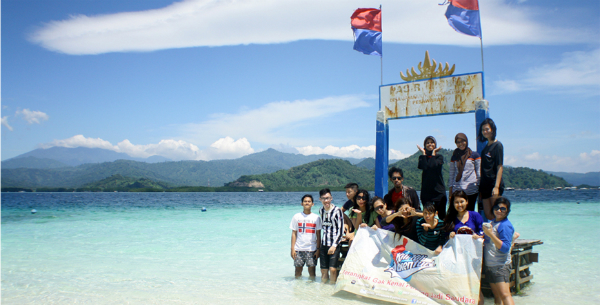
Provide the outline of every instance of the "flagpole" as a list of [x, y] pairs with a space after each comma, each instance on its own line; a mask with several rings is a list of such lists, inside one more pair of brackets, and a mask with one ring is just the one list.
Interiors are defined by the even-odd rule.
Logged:
[[[383, 54], [381, 54], [380, 59], [380, 65], [381, 81], [381, 85], [383, 85], [383, 61], [382, 63]], [[382, 10], [382, 6], [380, 3], [380, 12], [381, 24], [381, 28], [383, 28]], [[382, 50], [383, 48], [383, 36], [382, 38]]]
[[480, 41], [481, 55], [482, 71], [483, 73], [484, 71], [484, 59], [483, 50], [482, 39], [480, 36]]

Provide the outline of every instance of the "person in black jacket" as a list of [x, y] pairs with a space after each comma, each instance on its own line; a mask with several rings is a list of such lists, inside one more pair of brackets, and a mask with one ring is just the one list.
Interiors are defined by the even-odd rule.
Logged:
[[388, 194], [384, 196], [384, 201], [388, 207], [396, 207], [397, 202], [402, 198], [407, 198], [409, 203], [417, 212], [421, 212], [421, 207], [417, 193], [413, 188], [403, 185], [403, 179], [404, 177], [402, 169], [395, 167], [389, 168], [388, 174], [389, 178], [394, 186], [393, 188], [389, 190]]
[[444, 162], [443, 156], [438, 153], [442, 146], [437, 147], [437, 142], [433, 136], [425, 137], [424, 148], [417, 145], [422, 154], [419, 158], [418, 168], [422, 170], [422, 182], [420, 198], [423, 205], [429, 202], [433, 202], [436, 210], [440, 219], [444, 219], [446, 212], [446, 206], [447, 200], [445, 183], [442, 174], [442, 169]]

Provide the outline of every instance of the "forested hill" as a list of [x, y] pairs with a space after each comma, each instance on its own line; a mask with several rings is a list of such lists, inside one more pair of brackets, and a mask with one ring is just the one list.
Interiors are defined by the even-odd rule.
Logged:
[[[375, 162], [367, 159], [355, 166], [346, 161], [340, 160], [320, 160], [286, 170], [281, 170], [274, 173], [257, 175], [245, 175], [227, 185], [232, 187], [239, 186], [248, 187], [253, 180], [256, 187], [263, 187], [267, 190], [275, 191], [316, 190], [326, 186], [334, 190], [342, 190], [345, 184], [349, 182], [356, 182], [363, 188], [374, 189], [374, 170], [368, 166]], [[549, 188], [571, 186], [562, 178], [551, 175], [539, 170], [521, 167], [516, 168], [510, 167], [505, 167], [503, 177], [506, 187], [521, 188]], [[404, 184], [420, 190], [422, 171], [417, 168], [420, 151], [409, 157], [389, 165], [402, 168], [405, 177]], [[439, 152], [444, 156], [445, 163], [443, 168], [444, 181], [448, 181], [449, 163], [452, 151], [444, 149]], [[389, 189], [393, 186], [388, 184]]]
[[300, 191], [317, 190], [324, 187], [327, 187], [333, 190], [343, 190], [344, 186], [349, 182], [356, 182], [362, 187], [369, 189], [374, 189], [374, 171], [353, 165], [348, 161], [337, 159], [331, 159], [327, 160], [320, 160], [312, 162], [286, 170], [281, 170], [270, 174], [252, 175], [245, 175], [233, 182], [225, 185], [232, 187], [245, 187], [254, 185], [270, 191]]

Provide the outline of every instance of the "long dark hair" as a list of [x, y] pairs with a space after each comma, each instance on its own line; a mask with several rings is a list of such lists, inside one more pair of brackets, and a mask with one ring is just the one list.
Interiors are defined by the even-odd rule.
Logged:
[[466, 193], [462, 190], [457, 190], [459, 191], [456, 191], [451, 195], [448, 210], [446, 214], [446, 216], [444, 220], [445, 225], [444, 228], [445, 231], [450, 232], [454, 230], [455, 225], [455, 221], [457, 218], [458, 213], [454, 205], [454, 202], [455, 198], [462, 198], [468, 201], [468, 197]]
[[[398, 235], [405, 235], [413, 230], [412, 225], [413, 222], [411, 218], [396, 217], [392, 220], [392, 224], [394, 224], [394, 229], [395, 233], [393, 237], [398, 238]], [[395, 207], [395, 211], [398, 212], [402, 206], [407, 205], [412, 207], [410, 202], [407, 198], [403, 197], [398, 200]], [[405, 219], [408, 220], [408, 224], [404, 222]]]
[[484, 137], [482, 131], [484, 125], [489, 125], [491, 130], [492, 130], [492, 140], [495, 140], [496, 138], [496, 134], [497, 128], [494, 122], [491, 118], [486, 118], [481, 124], [478, 131], [478, 139], [480, 142], [484, 142], [488, 141], [487, 138]]
[[[366, 219], [368, 222], [370, 219], [371, 213], [373, 209], [372, 203], [370, 199], [370, 195], [368, 191], [363, 189], [359, 189], [353, 199], [353, 209], [360, 209], [357, 202], [357, 198], [359, 194], [363, 194], [363, 197], [365, 197], [365, 211], [363, 219]], [[351, 211], [350, 214], [351, 217], [355, 215], [354, 211]]]

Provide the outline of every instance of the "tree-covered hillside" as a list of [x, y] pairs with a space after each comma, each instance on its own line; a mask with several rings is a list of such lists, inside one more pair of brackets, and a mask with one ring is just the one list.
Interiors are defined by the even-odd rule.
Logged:
[[[261, 182], [266, 190], [275, 191], [316, 190], [325, 187], [335, 190], [342, 190], [345, 185], [349, 182], [355, 182], [362, 186], [373, 190], [374, 172], [354, 165], [347, 161], [338, 159], [331, 159], [327, 160], [320, 160], [292, 168], [288, 170], [281, 170], [270, 174], [252, 175], [245, 175], [236, 180], [237, 185], [246, 185], [254, 181]], [[233, 185], [231, 182], [228, 186]]]
[[[237, 185], [247, 187], [249, 182], [254, 181], [262, 182], [266, 190], [275, 190], [288, 191], [306, 189], [311, 189], [315, 190], [326, 186], [335, 189], [342, 189], [347, 182], [355, 182], [368, 189], [374, 188], [374, 160], [366, 159], [355, 166], [341, 160], [320, 160], [286, 170], [282, 170], [269, 174], [243, 176], [228, 185], [233, 186]], [[505, 167], [503, 177], [506, 187], [521, 188], [549, 188], [571, 186], [564, 179], [551, 175], [539, 170], [521, 167], [517, 168]], [[391, 164], [390, 167], [395, 166], [402, 169], [405, 178], [403, 183], [420, 191], [422, 171], [418, 169], [418, 159], [421, 153], [417, 152], [409, 157]], [[439, 153], [444, 156], [445, 163], [443, 169], [444, 179], [447, 183], [449, 172], [449, 161], [453, 150], [442, 149]], [[390, 182], [387, 187], [392, 187]]]

